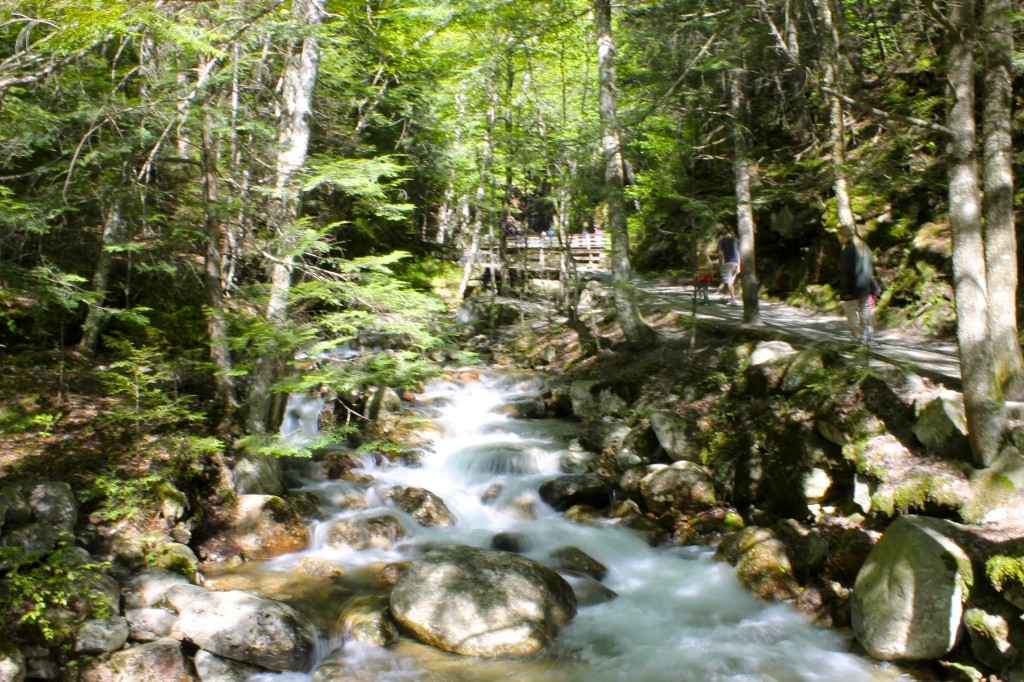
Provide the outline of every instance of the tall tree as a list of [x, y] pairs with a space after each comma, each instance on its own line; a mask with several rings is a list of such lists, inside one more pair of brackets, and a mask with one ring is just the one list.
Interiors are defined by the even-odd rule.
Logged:
[[754, 325], [760, 323], [759, 300], [759, 282], [756, 270], [755, 223], [752, 202], [752, 182], [753, 170], [749, 155], [748, 133], [745, 124], [747, 106], [745, 66], [741, 65], [731, 70], [731, 85], [732, 89], [730, 105], [733, 122], [734, 154], [733, 158], [736, 202], [737, 228], [740, 246], [743, 310], [743, 321]]
[[[312, 101], [319, 70], [320, 53], [318, 40], [313, 30], [325, 16], [325, 0], [292, 0], [292, 16], [306, 35], [289, 48], [282, 77], [281, 112], [279, 124], [279, 149], [276, 160], [275, 192], [270, 205], [270, 224], [276, 235], [269, 255], [269, 294], [264, 313], [267, 322], [279, 329], [287, 327], [290, 296], [296, 251], [296, 228], [301, 206], [299, 184], [296, 177], [305, 164], [309, 148]], [[254, 368], [247, 400], [247, 428], [254, 433], [266, 433], [270, 421], [271, 388], [281, 357], [279, 344], [270, 344], [260, 355]]]
[[988, 300], [1000, 304], [987, 306], [989, 330], [992, 340], [997, 384], [1010, 400], [1024, 399], [1024, 368], [1017, 328], [1017, 247], [1013, 205], [1014, 183], [1012, 137], [1012, 64], [1014, 44], [1012, 21], [1012, 4], [1010, 0], [984, 0], [981, 32], [984, 51], [983, 104], [983, 189], [984, 241]]
[[650, 346], [656, 339], [655, 331], [644, 321], [638, 305], [631, 280], [625, 194], [625, 168], [617, 117], [615, 61], [615, 47], [612, 29], [610, 0], [594, 0], [595, 27], [597, 35], [599, 78], [599, 109], [602, 133], [601, 148], [605, 166], [605, 198], [608, 209], [608, 230], [611, 240], [610, 256], [616, 309], [624, 335], [629, 342], [639, 347]]
[[981, 204], [981, 189], [977, 164], [977, 139], [975, 115], [975, 88], [976, 6], [974, 0], [959, 0], [949, 4], [948, 14], [941, 18], [947, 25], [948, 51], [946, 73], [951, 99], [947, 120], [950, 136], [948, 148], [948, 200], [953, 243], [953, 266], [958, 343], [968, 429], [975, 465], [988, 466], [996, 456], [1002, 438], [1004, 401], [996, 376], [988, 309], [989, 301]]

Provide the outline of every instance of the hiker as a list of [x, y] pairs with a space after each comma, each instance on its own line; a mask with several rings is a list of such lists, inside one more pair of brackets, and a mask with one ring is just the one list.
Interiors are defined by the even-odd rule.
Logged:
[[873, 321], [874, 303], [878, 290], [873, 271], [873, 258], [870, 250], [854, 230], [842, 226], [838, 232], [841, 245], [839, 293], [852, 337], [858, 342], [865, 345], [870, 344], [874, 337]]
[[709, 291], [713, 276], [713, 264], [709, 253], [702, 248], [698, 253], [698, 266], [695, 284], [695, 296], [698, 304], [706, 304], [710, 303], [709, 296]]
[[739, 243], [737, 239], [731, 232], [723, 230], [717, 245], [717, 252], [722, 280], [727, 289], [729, 296], [728, 305], [738, 305], [735, 295], [734, 281], [740, 272], [740, 262]]

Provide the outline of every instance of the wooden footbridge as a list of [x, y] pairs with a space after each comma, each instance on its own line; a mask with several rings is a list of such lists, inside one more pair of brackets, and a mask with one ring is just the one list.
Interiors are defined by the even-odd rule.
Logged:
[[[530, 235], [511, 235], [506, 238], [505, 250], [509, 269], [532, 279], [559, 279], [562, 271], [561, 260], [567, 249], [572, 258], [577, 272], [600, 272], [609, 270], [606, 235], [593, 233], [558, 236]], [[482, 243], [479, 248], [474, 269], [478, 274], [489, 270], [493, 274], [500, 269], [499, 248], [497, 240]]]

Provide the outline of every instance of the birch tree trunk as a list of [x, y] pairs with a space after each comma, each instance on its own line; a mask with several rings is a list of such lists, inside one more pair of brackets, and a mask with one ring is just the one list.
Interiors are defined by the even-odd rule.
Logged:
[[953, 266], [957, 333], [968, 430], [975, 466], [984, 467], [990, 465], [998, 452], [1003, 428], [1003, 402], [996, 380], [988, 318], [988, 297], [981, 209], [981, 193], [976, 156], [977, 140], [975, 119], [974, 58], [975, 36], [975, 0], [960, 0], [949, 4], [949, 17], [947, 79], [952, 97], [947, 123], [951, 132], [948, 151], [949, 163], [949, 207], [953, 244]]
[[620, 135], [617, 122], [615, 51], [611, 22], [611, 0], [594, 0], [595, 27], [597, 32], [599, 76], [599, 110], [602, 132], [602, 152], [605, 163], [605, 194], [608, 207], [608, 229], [611, 239], [610, 255], [615, 306], [623, 332], [628, 342], [636, 347], [649, 347], [656, 339], [655, 331], [643, 320], [632, 285], [624, 189], [625, 177]]
[[752, 171], [744, 122], [746, 107], [746, 82], [743, 68], [732, 69], [732, 84], [731, 111], [733, 118], [735, 191], [737, 204], [737, 230], [739, 238], [743, 305], [743, 321], [752, 324], [760, 324], [758, 295], [760, 286], [756, 271], [755, 242], [755, 225], [752, 207]]
[[[855, 219], [849, 194], [849, 185], [846, 167], [845, 144], [845, 126], [843, 105], [839, 96], [832, 96], [830, 106], [830, 144], [832, 156], [833, 176], [833, 184], [839, 228], [854, 233], [856, 229]], [[840, 64], [840, 39], [832, 11], [831, 0], [815, 0], [825, 35], [822, 42], [824, 47], [823, 80], [825, 86], [838, 93], [843, 92], [842, 75]]]
[[985, 0], [982, 29], [985, 58], [983, 101], [983, 175], [984, 197], [983, 203], [986, 276], [988, 299], [1000, 303], [988, 306], [989, 334], [992, 340], [996, 379], [1006, 398], [1016, 400], [1024, 399], [1024, 366], [1018, 336], [1016, 308], [1018, 279], [1017, 249], [1013, 208], [1012, 125], [1012, 61], [1014, 44], [1010, 0]]
[[[270, 205], [270, 222], [277, 234], [270, 254], [269, 277], [269, 297], [264, 314], [267, 321], [277, 328], [284, 327], [287, 321], [295, 255], [293, 251], [294, 239], [289, 236], [300, 211], [299, 189], [295, 183], [295, 175], [305, 165], [310, 139], [309, 117], [312, 110], [312, 100], [319, 69], [319, 45], [315, 36], [307, 35], [302, 42], [291, 47], [286, 58], [282, 80], [282, 112], [279, 123], [279, 149], [276, 161], [275, 195]], [[280, 344], [272, 344], [260, 354], [254, 369], [247, 399], [247, 428], [254, 433], [266, 433], [270, 419], [271, 387], [279, 361]], [[308, 29], [321, 22], [325, 14], [325, 0], [292, 0], [292, 16]]]

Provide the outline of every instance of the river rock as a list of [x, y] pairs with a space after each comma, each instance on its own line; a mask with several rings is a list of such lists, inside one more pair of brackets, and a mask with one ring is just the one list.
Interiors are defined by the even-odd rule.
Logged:
[[652, 512], [659, 515], [667, 511], [674, 509], [687, 513], [695, 513], [712, 508], [717, 503], [712, 479], [700, 465], [687, 461], [679, 461], [669, 465], [652, 465], [647, 469], [648, 473], [640, 481], [640, 491], [645, 505]]
[[599, 581], [603, 580], [607, 574], [607, 567], [577, 547], [566, 546], [557, 548], [551, 551], [550, 555], [554, 563], [554, 569], [562, 571], [570, 571], [589, 576]]
[[137, 609], [158, 606], [164, 603], [166, 594], [171, 588], [179, 586], [187, 586], [192, 584], [188, 579], [180, 574], [162, 569], [150, 569], [133, 577], [122, 589], [126, 609]]
[[164, 682], [196, 682], [189, 672], [178, 640], [165, 638], [156, 641], [120, 651], [98, 660], [87, 666], [82, 672], [79, 678], [80, 682], [137, 682], [141, 680], [150, 680]]
[[383, 419], [387, 417], [397, 415], [402, 410], [402, 404], [401, 397], [392, 389], [385, 386], [374, 389], [373, 394], [367, 404], [368, 418], [375, 421]]
[[0, 679], [4, 682], [24, 682], [27, 672], [27, 667], [24, 655], [17, 647], [7, 640], [0, 639]]
[[129, 635], [129, 625], [127, 620], [120, 616], [114, 616], [109, 618], [88, 620], [82, 624], [76, 636], [75, 647], [76, 652], [89, 654], [108, 653], [119, 650], [127, 642]]
[[170, 610], [159, 608], [138, 608], [136, 609], [126, 609], [124, 615], [129, 627], [129, 636], [133, 641], [146, 642], [152, 641], [172, 635], [178, 616]]
[[317, 633], [311, 622], [287, 605], [236, 590], [216, 592], [193, 586], [171, 588], [167, 594], [168, 601], [178, 612], [177, 630], [187, 639], [206, 651], [228, 658], [279, 672], [305, 669], [311, 658]]
[[430, 527], [448, 527], [456, 524], [456, 519], [442, 499], [437, 495], [428, 490], [417, 487], [410, 487], [403, 490], [392, 498], [397, 507], [411, 515], [421, 526]]
[[406, 536], [406, 532], [401, 523], [394, 515], [386, 513], [377, 513], [366, 516], [350, 517], [340, 520], [332, 525], [329, 531], [327, 541], [330, 546], [337, 548], [348, 548], [358, 551], [372, 549], [391, 550], [397, 542]]
[[610, 451], [615, 452], [622, 448], [625, 441], [632, 429], [622, 420], [610, 418], [595, 420], [584, 426], [580, 434], [580, 443], [586, 449], [598, 453]]
[[1018, 656], [1022, 639], [1022, 634], [1018, 626], [1021, 618], [1020, 612], [1006, 602], [998, 599], [987, 599], [981, 604], [977, 604], [966, 610], [963, 621], [969, 640], [971, 651], [975, 658], [989, 667], [998, 670], [1010, 665]]
[[258, 674], [266, 672], [263, 668], [221, 657], [201, 649], [195, 653], [194, 666], [200, 682], [246, 682]]
[[248, 494], [238, 496], [235, 509], [229, 522], [228, 537], [238, 548], [246, 560], [268, 559], [308, 548], [310, 538], [307, 525], [297, 512], [283, 499], [277, 496]]
[[515, 419], [540, 419], [547, 416], [547, 407], [543, 402], [537, 399], [529, 398], [521, 398], [506, 402], [496, 408], [495, 412], [509, 417]]
[[453, 546], [430, 551], [414, 561], [394, 586], [390, 599], [391, 611], [396, 620], [419, 639], [444, 650], [463, 655], [484, 656], [523, 656], [531, 654], [552, 643], [559, 628], [567, 624], [576, 614], [576, 602], [571, 586], [555, 572], [530, 559], [511, 553], [465, 546]]
[[749, 359], [748, 365], [744, 372], [747, 380], [747, 389], [752, 395], [763, 396], [779, 388], [789, 366], [792, 356], [796, 354], [796, 350], [788, 343], [776, 340], [759, 342], [755, 347]]
[[354, 597], [346, 602], [339, 617], [337, 631], [343, 638], [373, 644], [380, 647], [385, 647], [397, 640], [399, 635], [396, 624], [390, 613], [388, 596], [384, 595], [365, 595]]
[[795, 598], [799, 593], [799, 585], [794, 576], [794, 571], [784, 544], [767, 528], [750, 526], [729, 537], [720, 547], [716, 557], [723, 558], [736, 566], [736, 575], [741, 584], [758, 597], [767, 600], [785, 600]]
[[940, 519], [918, 516], [903, 516], [893, 522], [870, 553], [855, 582], [852, 601], [852, 619], [855, 636], [870, 655], [881, 660], [923, 660], [938, 659], [950, 652], [958, 639], [964, 607], [973, 578], [971, 563], [966, 553], [949, 536], [954, 524]]
[[9, 525], [15, 526], [27, 524], [32, 520], [32, 511], [18, 485], [7, 485], [0, 488], [0, 530]]
[[539, 491], [540, 496], [543, 501], [558, 511], [564, 511], [573, 506], [581, 504], [587, 505], [597, 508], [604, 508], [612, 501], [612, 486], [603, 478], [593, 474], [568, 474], [547, 480], [540, 486]]

